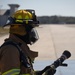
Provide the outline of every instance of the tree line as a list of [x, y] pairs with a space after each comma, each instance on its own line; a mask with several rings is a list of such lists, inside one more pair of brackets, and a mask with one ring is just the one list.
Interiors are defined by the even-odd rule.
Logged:
[[54, 15], [56, 16], [38, 16], [37, 19], [38, 19], [40, 24], [75, 24], [75, 17], [68, 17], [62, 16], [58, 16]]

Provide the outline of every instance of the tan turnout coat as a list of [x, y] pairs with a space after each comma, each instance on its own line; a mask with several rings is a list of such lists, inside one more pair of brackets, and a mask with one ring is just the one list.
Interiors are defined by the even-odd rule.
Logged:
[[[15, 46], [11, 45], [5, 45], [7, 46], [3, 46], [0, 50], [0, 69], [1, 73], [7, 72], [8, 71], [12, 69], [16, 69], [19, 68], [21, 73], [24, 74], [30, 73], [30, 75], [34, 75], [32, 74], [33, 72], [33, 68], [28, 68], [30, 69], [23, 67], [25, 66], [21, 66], [20, 60], [20, 56], [19, 52]], [[21, 43], [21, 46], [20, 46], [25, 54], [29, 57], [30, 57], [31, 61], [32, 60], [36, 57], [38, 56], [38, 52], [31, 51], [25, 42], [24, 42], [16, 36], [12, 34], [11, 34], [9, 38], [8, 39], [13, 41], [17, 43]], [[31, 62], [30, 60], [29, 62]]]

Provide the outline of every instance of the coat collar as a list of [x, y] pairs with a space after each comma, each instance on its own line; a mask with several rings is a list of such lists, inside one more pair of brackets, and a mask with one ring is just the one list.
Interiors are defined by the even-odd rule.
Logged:
[[17, 43], [19, 43], [23, 46], [21, 46], [24, 51], [24, 53], [25, 51], [27, 55], [32, 59], [35, 59], [33, 58], [38, 57], [38, 52], [33, 51], [29, 49], [28, 45], [22, 40], [13, 34], [10, 34], [9, 39], [12, 40]]

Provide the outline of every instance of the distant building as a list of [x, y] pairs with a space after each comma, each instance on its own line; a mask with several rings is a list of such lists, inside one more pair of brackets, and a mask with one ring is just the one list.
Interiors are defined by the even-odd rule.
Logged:
[[8, 4], [10, 7], [10, 9], [0, 9], [0, 26], [1, 26], [5, 25], [9, 16], [13, 14], [17, 9], [18, 11], [18, 7], [21, 5], [15, 4]]

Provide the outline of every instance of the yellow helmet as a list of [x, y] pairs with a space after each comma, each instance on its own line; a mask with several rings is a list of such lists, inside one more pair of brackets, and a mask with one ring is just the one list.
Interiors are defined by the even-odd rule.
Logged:
[[29, 12], [25, 10], [19, 10], [15, 12], [12, 16], [11, 22], [12, 21], [13, 21], [10, 26], [10, 33], [12, 33], [20, 35], [25, 35], [26, 33], [25, 27], [22, 25], [24, 23], [26, 25], [30, 24], [27, 22], [32, 21], [32, 14]]
[[[9, 18], [6, 25], [4, 26], [10, 25], [10, 33], [12, 33], [21, 35], [25, 35], [26, 33], [26, 31], [23, 25], [27, 26], [28, 25], [29, 26], [30, 25], [34, 27], [38, 24], [38, 22], [36, 18], [35, 11], [33, 10], [19, 10], [17, 11], [10, 17]], [[32, 11], [32, 12], [31, 13], [31, 11]], [[33, 11], [34, 11], [34, 12], [33, 13]]]
[[12, 17], [15, 19], [15, 23], [23, 23], [23, 22], [27, 24], [28, 24], [29, 21], [32, 21], [32, 17], [33, 17], [31, 13], [25, 10], [18, 10], [18, 11], [14, 13]]
[[34, 27], [39, 26], [39, 24], [38, 26], [39, 22], [36, 17], [35, 12], [35, 10], [30, 10], [32, 9], [26, 10], [28, 9], [24, 10], [19, 10], [14, 13], [11, 17], [9, 17], [5, 25], [4, 26], [16, 24], [25, 24], [23, 25], [29, 24], [33, 26]]

